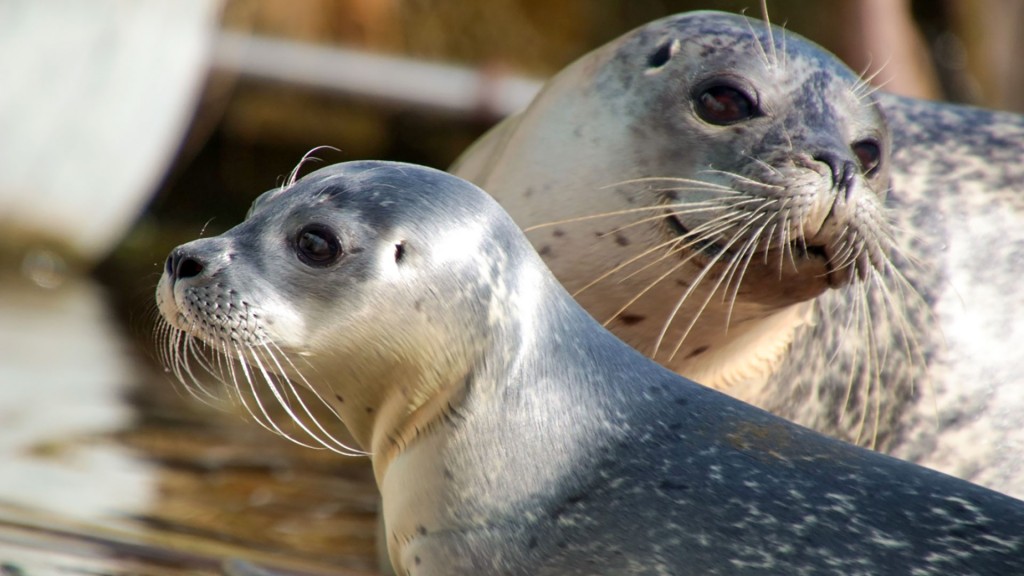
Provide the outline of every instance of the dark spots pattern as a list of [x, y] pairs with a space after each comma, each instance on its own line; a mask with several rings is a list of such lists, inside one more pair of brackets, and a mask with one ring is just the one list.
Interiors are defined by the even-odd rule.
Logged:
[[662, 479], [658, 485], [659, 489], [667, 491], [686, 491], [690, 489], [690, 488], [687, 484], [675, 482], [667, 479]]
[[583, 493], [578, 493], [567, 496], [565, 500], [551, 509], [550, 514], [553, 518], [558, 518], [565, 514], [571, 508], [579, 504], [587, 499], [587, 495]]
[[626, 246], [630, 245], [630, 241], [626, 236], [621, 233], [616, 233], [614, 237], [617, 245], [622, 246]]
[[547, 257], [551, 255], [553, 251], [552, 250], [550, 246], [551, 245], [543, 245], [538, 251], [539, 254], [543, 257]]
[[345, 402], [343, 397], [339, 394], [335, 394], [336, 398], [339, 402], [339, 403], [343, 403]]
[[555, 228], [551, 234], [555, 237], [561, 237], [565, 236], [565, 232], [559, 228]]
[[624, 325], [630, 326], [638, 324], [644, 321], [646, 318], [645, 316], [636, 314], [621, 314], [617, 317]]
[[695, 357], [702, 354], [708, 350], [711, 346], [706, 345], [700, 346], [694, 349], [691, 353], [687, 355], [687, 359]]

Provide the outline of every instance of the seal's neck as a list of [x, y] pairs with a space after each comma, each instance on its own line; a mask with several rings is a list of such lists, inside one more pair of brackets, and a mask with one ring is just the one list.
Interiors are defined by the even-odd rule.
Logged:
[[491, 340], [491, 347], [445, 396], [436, 398], [402, 421], [404, 440], [390, 445], [382, 440], [387, 453], [374, 451], [374, 466], [384, 499], [384, 511], [393, 558], [421, 534], [491, 531], [505, 518], [522, 518], [538, 514], [564, 490], [583, 489], [572, 484], [588, 476], [579, 472], [594, 465], [626, 431], [616, 420], [631, 409], [628, 403], [642, 397], [623, 390], [635, 382], [649, 381], [648, 371], [664, 372], [597, 325], [546, 273], [529, 293], [514, 289], [510, 301], [519, 301], [519, 315], [493, 325], [510, 328]]
[[443, 338], [420, 340], [414, 346], [400, 334], [393, 334], [390, 341], [400, 345], [381, 354], [345, 354], [352, 362], [319, 371], [327, 380], [318, 392], [321, 397], [328, 398], [354, 439], [372, 456], [374, 469], [379, 483], [392, 460], [406, 448], [417, 441], [420, 435], [430, 432], [433, 426], [449, 417], [452, 407], [458, 404], [465, 391], [467, 376], [473, 372], [475, 351], [468, 346], [483, 346], [481, 341], [456, 343]]

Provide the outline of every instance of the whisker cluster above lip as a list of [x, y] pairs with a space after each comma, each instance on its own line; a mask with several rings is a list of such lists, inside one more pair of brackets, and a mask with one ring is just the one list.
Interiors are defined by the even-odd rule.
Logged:
[[[781, 280], [788, 267], [798, 273], [805, 258], [818, 258], [826, 270], [819, 275], [834, 289], [847, 290], [851, 304], [841, 312], [847, 314], [846, 340], [853, 341], [850, 372], [844, 404], [857, 408], [851, 425], [857, 439], [876, 445], [882, 425], [886, 392], [879, 381], [887, 363], [894, 362], [889, 346], [903, 349], [897, 356], [924, 366], [923, 356], [905, 312], [904, 302], [916, 292], [890, 260], [897, 249], [893, 233], [882, 211], [862, 211], [857, 222], [846, 222], [827, 237], [808, 237], [802, 222], [808, 217], [807, 199], [790, 194], [784, 186], [712, 168], [702, 172], [715, 178], [715, 183], [689, 178], [639, 178], [613, 184], [639, 184], [640, 192], [658, 194], [660, 201], [648, 206], [585, 216], [572, 221], [618, 216], [630, 217], [605, 235], [664, 220], [674, 235], [667, 240], [646, 247], [604, 272], [575, 292], [576, 296], [603, 281], [625, 282], [669, 258], [679, 258], [637, 287], [605, 320], [605, 325], [626, 314], [630, 307], [689, 265], [694, 266], [660, 328], [649, 355], [669, 361], [676, 357], [711, 305], [712, 298], [721, 298], [726, 331], [734, 321], [734, 312], [743, 298], [742, 288], [754, 263], [767, 267], [774, 262]], [[770, 180], [785, 175], [777, 168], [760, 159], [751, 159]], [[897, 334], [891, 338], [877, 327], [878, 321], [894, 322]], [[682, 199], [691, 191], [692, 201]], [[685, 317], [686, 326], [676, 326]], [[667, 347], [670, 334], [674, 341]]]
[[[807, 257], [820, 260], [828, 286], [838, 287], [853, 279], [866, 283], [875, 279], [873, 272], [884, 266], [892, 236], [882, 219], [871, 220], [872, 214], [862, 215], [869, 220], [859, 224], [845, 223], [829, 241], [817, 236], [811, 239], [804, 223], [811, 215], [807, 194], [794, 194], [788, 187], [773, 181], [787, 174], [760, 158], [750, 158], [768, 180], [715, 168], [700, 170], [698, 178], [646, 177], [623, 180], [601, 188], [633, 187], [631, 194], [653, 193], [659, 200], [648, 205], [582, 216], [530, 228], [612, 217], [628, 219], [600, 236], [617, 234], [633, 228], [663, 221], [673, 236], [627, 257], [575, 291], [574, 297], [611, 278], [623, 283], [674, 256], [680, 259], [660, 270], [634, 291], [613, 313], [603, 318], [605, 326], [622, 315], [636, 302], [688, 265], [695, 265], [693, 274], [688, 274], [686, 286], [665, 319], [652, 347], [655, 358], [665, 346], [665, 341], [683, 310], [688, 321], [667, 357], [673, 359], [708, 308], [712, 298], [719, 297], [727, 308], [723, 312], [727, 331], [752, 265], [768, 266], [774, 258], [780, 280], [787, 275], [787, 269], [799, 274]], [[687, 305], [699, 291], [700, 301]]]

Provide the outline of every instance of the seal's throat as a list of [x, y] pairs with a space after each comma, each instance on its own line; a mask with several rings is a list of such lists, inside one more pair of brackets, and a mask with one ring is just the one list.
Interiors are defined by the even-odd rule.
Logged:
[[416, 395], [410, 397], [404, 386], [383, 400], [370, 424], [371, 433], [369, 446], [373, 455], [373, 466], [379, 487], [390, 465], [397, 457], [424, 438], [452, 425], [460, 416], [461, 407], [465, 401], [473, 382], [471, 370], [463, 377], [444, 383], [432, 383], [428, 386], [434, 390], [431, 396]]
[[[592, 438], [608, 437], [616, 413], [621, 415], [623, 391], [610, 383], [635, 378], [650, 362], [599, 326], [557, 285], [560, 297], [544, 303], [544, 325], [531, 327], [529, 338], [519, 338], [513, 333], [502, 333], [501, 351], [483, 351], [479, 357], [486, 359], [412, 411], [398, 394], [385, 401], [374, 427], [373, 444], [374, 467], [382, 490], [394, 485], [396, 493], [407, 489], [410, 481], [422, 488], [432, 484], [439, 493], [472, 493], [472, 507], [494, 507], [503, 511], [511, 501], [532, 499], [587, 462], [593, 462], [601, 449]], [[626, 356], [634, 360], [617, 367], [622, 372], [609, 379], [601, 366], [609, 355]], [[433, 469], [440, 464], [437, 478], [403, 478], [403, 470]], [[473, 470], [475, 475], [451, 473], [455, 470]], [[408, 463], [422, 460], [415, 468]], [[552, 435], [551, 428], [562, 431]]]

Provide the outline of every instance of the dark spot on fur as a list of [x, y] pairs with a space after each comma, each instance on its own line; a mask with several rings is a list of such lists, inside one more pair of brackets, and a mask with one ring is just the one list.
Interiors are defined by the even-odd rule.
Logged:
[[340, 403], [344, 403], [344, 399], [340, 394], [336, 394], [336, 398]]
[[561, 229], [555, 228], [551, 234], [555, 237], [561, 237], [565, 236], [565, 232]]
[[539, 254], [544, 257], [549, 256], [552, 254], [552, 250], [550, 246], [548, 245], [543, 245], [538, 251]]
[[688, 287], [691, 285], [683, 280], [677, 279], [676, 278], [675, 282], [678, 286], [683, 287]]
[[422, 311], [423, 299], [417, 299], [414, 303], [413, 305], [415, 310], [418, 311]]
[[531, 536], [527, 543], [528, 550], [529, 549], [535, 549], [538, 545], [538, 541], [536, 536]]
[[628, 246], [630, 243], [629, 239], [621, 233], [615, 233], [615, 242], [620, 246]]
[[449, 481], [454, 480], [454, 476], [450, 470], [449, 468], [445, 467], [443, 470], [443, 475], [444, 479]]
[[689, 486], [685, 484], [680, 483], [676, 483], [669, 480], [662, 480], [658, 485], [659, 489], [670, 491], [684, 491], [689, 490]]
[[686, 357], [687, 359], [695, 357], [707, 351], [711, 347], [706, 345], [704, 346], [700, 346], [695, 349]]
[[420, 565], [421, 561], [421, 559], [419, 556], [415, 556], [414, 558], [414, 562], [416, 565]]
[[422, 536], [423, 536], [427, 535], [428, 531], [425, 526], [421, 525], [420, 525], [418, 526], [417, 527], [417, 532]]
[[632, 314], [621, 314], [617, 317], [624, 325], [631, 326], [637, 324], [644, 321], [646, 317], [642, 315]]
[[372, 414], [374, 411], [375, 410], [371, 407], [367, 406], [365, 409], [366, 413], [368, 414]]
[[566, 497], [565, 500], [553, 508], [550, 513], [553, 518], [559, 518], [564, 514], [572, 507], [587, 499], [587, 495], [584, 493], [578, 493]]
[[524, 197], [528, 198], [532, 196], [534, 192], [534, 188], [530, 187], [526, 189], [524, 193]]
[[675, 401], [676, 404], [680, 406], [687, 406], [689, 402], [686, 398], [677, 398]]

